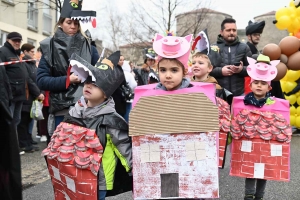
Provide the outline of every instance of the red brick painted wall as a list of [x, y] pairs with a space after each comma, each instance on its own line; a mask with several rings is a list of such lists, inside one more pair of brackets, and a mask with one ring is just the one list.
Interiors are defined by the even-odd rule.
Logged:
[[[248, 153], [248, 152], [241, 152], [242, 139], [238, 140], [233, 139], [232, 145], [231, 156], [231, 162], [230, 175], [235, 176], [249, 178], [254, 178], [254, 163], [265, 163], [264, 175], [264, 179], [269, 180], [285, 181], [289, 181], [290, 177], [290, 171], [289, 167], [290, 163], [290, 143], [285, 143], [272, 140], [271, 141], [267, 141], [260, 139], [251, 139], [252, 143], [252, 152]], [[282, 156], [271, 156], [271, 144], [282, 145]]]
[[[179, 197], [184, 198], [218, 198], [219, 194], [218, 165], [218, 160], [217, 153], [218, 149], [216, 139], [216, 133], [184, 133], [182, 134], [158, 135], [136, 136], [132, 137], [133, 143], [133, 166], [134, 198], [157, 199], [161, 197], [161, 189], [160, 174], [171, 173], [179, 173]], [[190, 161], [186, 161], [186, 153], [185, 146], [187, 142], [194, 142], [196, 141], [205, 142], [206, 146], [205, 148], [206, 156], [204, 160]], [[141, 144], [159, 144], [160, 150], [160, 162], [151, 162], [141, 163]]]

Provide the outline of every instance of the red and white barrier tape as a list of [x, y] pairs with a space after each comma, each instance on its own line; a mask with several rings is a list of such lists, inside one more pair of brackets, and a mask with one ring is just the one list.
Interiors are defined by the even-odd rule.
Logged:
[[0, 66], [8, 65], [13, 64], [25, 62], [33, 61], [37, 61], [37, 59], [30, 59], [26, 60], [22, 60], [16, 61], [4, 62], [0, 63]]

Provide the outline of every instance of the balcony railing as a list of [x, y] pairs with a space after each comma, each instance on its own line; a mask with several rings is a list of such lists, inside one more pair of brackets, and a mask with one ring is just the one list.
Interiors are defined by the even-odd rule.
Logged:
[[43, 33], [49, 34], [50, 35], [52, 31], [52, 16], [47, 14], [43, 13]]

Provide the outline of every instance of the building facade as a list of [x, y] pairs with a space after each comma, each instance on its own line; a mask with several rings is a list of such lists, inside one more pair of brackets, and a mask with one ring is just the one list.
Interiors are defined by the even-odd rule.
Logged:
[[39, 42], [49, 36], [53, 34], [55, 23], [57, 22], [56, 15], [56, 6], [54, 2], [50, 0], [37, 0], [39, 1], [31, 0], [0, 0], [0, 46], [2, 46], [6, 41], [7, 34], [14, 31], [19, 32], [23, 37], [22, 43], [29, 43], [37, 47], [39, 46]]
[[152, 42], [140, 42], [142, 43], [137, 43], [127, 44], [119, 47], [120, 50], [122, 55], [126, 58], [124, 59], [127, 60], [131, 61], [137, 66], [141, 66], [144, 62], [143, 55], [144, 57], [143, 49], [148, 48], [152, 48]]

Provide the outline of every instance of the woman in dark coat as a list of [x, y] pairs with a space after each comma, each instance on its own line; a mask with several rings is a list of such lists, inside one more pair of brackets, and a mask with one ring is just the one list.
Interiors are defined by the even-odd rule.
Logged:
[[54, 128], [62, 121], [64, 116], [68, 111], [69, 107], [75, 104], [82, 95], [82, 86], [80, 78], [74, 74], [68, 75], [69, 59], [74, 52], [95, 66], [99, 57], [98, 53], [95, 47], [90, 44], [91, 40], [85, 34], [81, 32], [79, 21], [61, 17], [57, 23], [54, 36], [43, 40], [40, 44], [42, 55], [37, 72], [37, 83], [40, 89], [47, 91], [50, 91], [49, 98], [49, 113], [54, 115], [55, 117], [49, 117], [49, 121], [52, 125], [52, 129], [48, 127], [49, 133], [52, 135]]
[[[33, 145], [33, 144], [37, 144], [32, 140], [32, 134], [31, 136], [33, 125], [32, 126], [33, 120], [30, 116], [30, 112], [32, 105], [33, 101], [37, 99], [38, 100], [42, 101], [44, 100], [44, 96], [36, 84], [36, 73], [37, 69], [35, 61], [26, 61], [28, 62], [24, 62], [29, 77], [32, 81], [34, 84], [30, 91], [29, 89], [29, 94], [26, 101], [23, 102], [23, 104], [21, 114], [21, 120], [18, 126], [17, 127], [19, 143], [19, 146], [22, 151], [29, 152], [33, 152], [39, 150], [39, 148], [38, 147]], [[34, 58], [35, 46], [34, 46], [30, 44], [26, 43], [22, 45], [21, 49], [24, 54], [23, 60], [29, 60]]]

